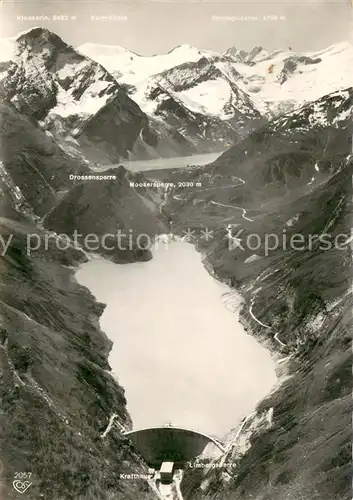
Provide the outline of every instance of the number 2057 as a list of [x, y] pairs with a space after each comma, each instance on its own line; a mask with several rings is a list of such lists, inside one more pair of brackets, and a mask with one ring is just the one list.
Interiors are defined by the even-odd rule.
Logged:
[[31, 477], [32, 473], [33, 472], [15, 472], [14, 474], [14, 478], [17, 479], [29, 479]]

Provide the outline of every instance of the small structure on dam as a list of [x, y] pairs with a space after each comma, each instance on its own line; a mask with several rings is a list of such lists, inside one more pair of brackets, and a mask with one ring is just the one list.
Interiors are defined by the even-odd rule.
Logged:
[[134, 444], [136, 448], [149, 466], [150, 467], [159, 470], [163, 462], [172, 462], [175, 468], [183, 468], [185, 463], [194, 459], [201, 454], [209, 443], [214, 443], [223, 453], [225, 450], [223, 444], [216, 439], [205, 434], [192, 430], [169, 425], [164, 426], [148, 428], [130, 431], [124, 433]]

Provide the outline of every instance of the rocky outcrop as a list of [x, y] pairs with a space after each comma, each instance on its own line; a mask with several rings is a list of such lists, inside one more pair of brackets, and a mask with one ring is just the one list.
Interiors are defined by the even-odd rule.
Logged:
[[297, 69], [300, 64], [307, 65], [311, 65], [320, 63], [323, 60], [319, 57], [313, 58], [305, 56], [294, 56], [285, 58], [283, 68], [279, 77], [279, 82], [282, 84], [290, 78]]
[[225, 53], [226, 56], [231, 56], [235, 61], [245, 63], [251, 66], [255, 64], [256, 61], [266, 58], [270, 54], [267, 50], [260, 46], [257, 46], [248, 52], [234, 47], [229, 48]]

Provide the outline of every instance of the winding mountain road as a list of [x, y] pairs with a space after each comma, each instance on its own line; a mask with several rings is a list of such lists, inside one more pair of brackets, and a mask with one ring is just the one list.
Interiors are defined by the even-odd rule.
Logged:
[[242, 218], [251, 222], [254, 220], [246, 216], [247, 212], [247, 210], [241, 207], [232, 205], [223, 204], [212, 200], [210, 203], [215, 205], [222, 206], [229, 208], [234, 208], [242, 211]]

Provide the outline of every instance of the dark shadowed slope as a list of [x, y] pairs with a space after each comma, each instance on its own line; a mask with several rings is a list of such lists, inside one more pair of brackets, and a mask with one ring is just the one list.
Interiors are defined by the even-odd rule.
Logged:
[[59, 192], [72, 186], [73, 182], [69, 179], [70, 174], [80, 174], [88, 168], [82, 160], [70, 156], [59, 146], [55, 140], [40, 129], [36, 120], [27, 117], [20, 113], [11, 104], [0, 102], [0, 132], [1, 136], [0, 147], [0, 176], [12, 197], [14, 204], [23, 209], [30, 209], [36, 214], [42, 217], [57, 201]]
[[[112, 425], [108, 433], [104, 436], [113, 413], [118, 422], [127, 429], [131, 428], [131, 420], [126, 408], [124, 390], [111, 375], [107, 359], [111, 344], [99, 327], [99, 318], [105, 306], [96, 302], [88, 291], [76, 283], [74, 276], [76, 267], [88, 258], [81, 250], [67, 245], [54, 233], [43, 229], [40, 216], [54, 208], [66, 190], [74, 185], [68, 176], [72, 173], [82, 173], [87, 167], [79, 160], [69, 156], [31, 120], [22, 115], [10, 105], [2, 105], [2, 128], [0, 176], [0, 290], [0, 484], [1, 498], [8, 500], [19, 497], [12, 485], [15, 472], [25, 471], [32, 472], [30, 488], [26, 492], [26, 498], [33, 500], [50, 498], [54, 500], [136, 500], [153, 500], [155, 496], [145, 479], [127, 481], [120, 478], [121, 473], [146, 473], [146, 467], [123, 435], [118, 425]], [[38, 248], [29, 252], [28, 238], [40, 244]], [[124, 219], [127, 229], [130, 220]]]
[[58, 251], [53, 238], [48, 251], [39, 251], [32, 257], [26, 256], [26, 234], [37, 231], [33, 225], [8, 219], [0, 219], [0, 231], [4, 238], [14, 234], [8, 253], [0, 260], [1, 288], [0, 313], [0, 388], [1, 410], [0, 415], [1, 481], [4, 499], [18, 498], [18, 493], [11, 487], [15, 471], [32, 471], [32, 485], [25, 494], [27, 499], [51, 498], [56, 500], [121, 499], [154, 499], [145, 480], [129, 482], [118, 479], [121, 472], [144, 472], [144, 466], [115, 426], [105, 439], [101, 437], [108, 424], [111, 413], [116, 413], [121, 424], [129, 428], [131, 423], [126, 407], [124, 391], [110, 375], [107, 357], [111, 344], [99, 329], [98, 320], [104, 308], [103, 304], [97, 304], [91, 294], [75, 282], [72, 267], [86, 259], [79, 250]]
[[[60, 202], [48, 215], [44, 221], [46, 227], [57, 232], [73, 235], [75, 230], [85, 237], [90, 234], [96, 235], [102, 244], [98, 244], [96, 250], [105, 255], [110, 255], [118, 262], [129, 262], [137, 260], [147, 260], [151, 258], [150, 250], [143, 247], [148, 246], [148, 236], [151, 242], [156, 235], [167, 232], [167, 225], [162, 222], [157, 211], [157, 204], [152, 198], [148, 190], [138, 190], [130, 185], [130, 181], [143, 180], [142, 174], [132, 174], [122, 166], [105, 172], [103, 174], [115, 176], [115, 180], [101, 181], [83, 181], [69, 191]], [[140, 240], [140, 235], [148, 235]], [[118, 234], [122, 236], [117, 240]]]

